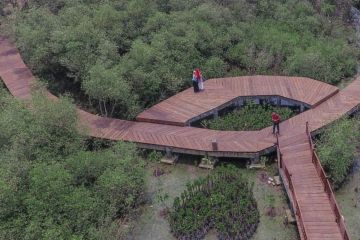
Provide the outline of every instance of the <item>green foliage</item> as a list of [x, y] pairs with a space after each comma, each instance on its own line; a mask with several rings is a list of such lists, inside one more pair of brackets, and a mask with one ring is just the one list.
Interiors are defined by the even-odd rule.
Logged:
[[258, 130], [272, 125], [271, 113], [275, 112], [279, 114], [282, 120], [286, 120], [294, 115], [293, 111], [291, 109], [283, 107], [274, 107], [270, 105], [258, 105], [251, 102], [239, 110], [236, 110], [221, 117], [209, 120], [204, 120], [200, 123], [206, 128], [217, 130], [230, 130], [234, 131], [251, 130]]
[[77, 114], [75, 108], [67, 98], [61, 98], [56, 101], [50, 101], [39, 93], [33, 95], [32, 101], [26, 105], [11, 98], [1, 88], [0, 99], [0, 125], [3, 129], [0, 134], [0, 148], [2, 153], [0, 157], [0, 239], [116, 239], [120, 233], [115, 231], [118, 227], [116, 219], [123, 218], [132, 213], [143, 200], [144, 182], [144, 172], [143, 163], [134, 145], [120, 142], [109, 148], [92, 152], [84, 151], [84, 138], [78, 132]]
[[163, 153], [162, 152], [153, 150], [154, 151], [149, 152], [146, 156], [146, 159], [151, 162], [160, 162], [161, 158], [163, 157]]
[[356, 60], [352, 58], [348, 58], [349, 55], [353, 55], [352, 48], [350, 48], [343, 42], [330, 41], [325, 39], [320, 42], [304, 51], [304, 50], [296, 49], [294, 54], [291, 58], [288, 65], [284, 68], [286, 72], [291, 75], [298, 75], [308, 77], [312, 77], [316, 79], [321, 79], [326, 82], [331, 83], [335, 83], [345, 76], [350, 76], [353, 72], [353, 66], [356, 65]]
[[345, 180], [350, 168], [352, 165], [354, 160], [357, 155], [357, 148], [359, 144], [360, 134], [360, 124], [358, 119], [341, 119], [336, 122], [325, 129], [325, 130], [322, 134], [320, 139], [317, 143], [317, 151], [319, 155], [320, 160], [325, 170], [329, 176], [333, 184], [337, 187]]
[[336, 14], [343, 11], [342, 6], [335, 1], [322, 1], [318, 4], [313, 1], [290, 1], [202, 0], [195, 1], [155, 0], [108, 1], [30, 0], [28, 9], [9, 19], [14, 37], [26, 61], [42, 78], [67, 82], [74, 82], [81, 86], [75, 91], [83, 91], [90, 97], [91, 107], [95, 107], [105, 115], [112, 115], [131, 118], [141, 109], [168, 97], [190, 85], [192, 70], [196, 67], [202, 68], [205, 78], [255, 74], [302, 75], [335, 84], [355, 73], [358, 54], [355, 38], [354, 30]]
[[187, 189], [182, 193], [180, 197], [175, 198], [169, 218], [171, 230], [176, 237], [180, 239], [202, 239], [210, 228], [216, 227], [219, 239], [231, 239], [244, 238], [249, 239], [255, 231], [259, 222], [259, 214], [255, 200], [254, 200], [251, 187], [235, 167], [228, 166], [228, 167], [218, 167], [213, 174], [205, 178], [201, 178], [187, 185]]
[[[91, 98], [99, 100], [99, 108], [103, 116], [112, 116], [116, 107], [120, 106], [124, 107], [123, 111], [124, 115], [130, 118], [134, 117], [138, 112], [135, 108], [136, 99], [136, 95], [131, 93], [131, 87], [127, 81], [122, 80], [120, 75], [115, 71], [111, 69], [106, 69], [102, 64], [95, 64], [89, 71], [89, 75], [85, 81], [84, 79], [83, 86], [85, 93]], [[110, 110], [108, 105], [110, 105]]]
[[2, 113], [0, 116], [0, 126], [3, 130], [0, 134], [0, 149], [4, 151], [10, 151], [18, 157], [32, 160], [40, 157], [46, 155], [50, 158], [57, 159], [59, 156], [64, 157], [82, 148], [83, 137], [78, 133], [77, 118], [77, 113], [75, 107], [68, 98], [61, 98], [57, 101], [49, 101], [41, 94], [36, 94], [32, 97], [31, 108], [8, 97], [2, 97], [1, 102]]

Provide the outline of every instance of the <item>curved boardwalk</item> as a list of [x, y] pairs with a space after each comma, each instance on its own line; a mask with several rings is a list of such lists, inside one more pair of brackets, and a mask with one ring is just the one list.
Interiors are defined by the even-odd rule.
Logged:
[[[275, 101], [289, 101], [304, 105], [310, 108], [318, 105], [338, 92], [338, 88], [328, 84], [308, 78], [300, 77], [276, 76], [245, 76], [241, 77], [210, 79], [204, 83], [206, 90], [195, 94], [191, 88], [179, 93], [139, 114], [136, 119], [139, 121], [174, 125], [185, 126], [198, 119], [212, 114], [213, 112], [238, 103], [245, 98], [255, 96], [259, 98], [275, 98]], [[282, 100], [276, 99], [279, 96]]]
[[[263, 78], [275, 84], [268, 85], [262, 84], [253, 86], [247, 96], [254, 93], [261, 95], [279, 95], [309, 104], [311, 109], [281, 123], [282, 134], [278, 140], [278, 155], [280, 172], [296, 215], [300, 235], [302, 239], [349, 239], [341, 216], [331, 189], [321, 167], [312, 146], [310, 131], [306, 131], [308, 122], [313, 132], [344, 115], [351, 113], [356, 110], [360, 102], [360, 78], [358, 78], [346, 88], [338, 92], [336, 88], [310, 79], [281, 77], [283, 78], [257, 76], [255, 82]], [[275, 149], [276, 140], [269, 127], [259, 131], [236, 132], [232, 131], [219, 131], [142, 122], [134, 122], [102, 117], [79, 110], [80, 122], [87, 124], [90, 131], [89, 135], [94, 137], [135, 142], [143, 147], [154, 149], [161, 149], [170, 148], [175, 152], [195, 154], [206, 154], [214, 156], [251, 156]], [[34, 78], [31, 72], [23, 62], [15, 46], [6, 38], [0, 36], [0, 76], [12, 95], [20, 99], [30, 98], [30, 88]], [[228, 89], [233, 87], [224, 87], [222, 91], [219, 87], [215, 91], [220, 97], [221, 93], [229, 96], [206, 106], [202, 113], [238, 97], [245, 93], [230, 95]], [[211, 84], [233, 84], [234, 80], [218, 79], [209, 82], [204, 93], [211, 91]], [[277, 81], [287, 86], [280, 92], [271, 92], [267, 87], [276, 86]], [[305, 82], [317, 85], [318, 87], [308, 87], [305, 91], [302, 87]], [[219, 145], [217, 150], [213, 150], [211, 143], [215, 138]], [[190, 89], [182, 94], [190, 94]], [[50, 98], [56, 97], [49, 93]], [[194, 115], [189, 114], [186, 119]], [[239, 84], [239, 80], [234, 83]]]

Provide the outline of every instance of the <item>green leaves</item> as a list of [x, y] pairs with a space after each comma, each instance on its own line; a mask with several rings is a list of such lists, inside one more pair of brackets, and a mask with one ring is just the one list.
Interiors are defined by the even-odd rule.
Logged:
[[23, 104], [12, 99], [4, 99], [2, 110], [0, 117], [0, 125], [4, 130], [0, 135], [0, 149], [11, 151], [16, 157], [23, 157], [30, 160], [38, 158], [44, 154], [51, 158], [56, 158], [59, 156], [66, 156], [72, 153], [76, 150], [82, 147], [82, 136], [78, 133], [77, 114], [75, 108], [67, 98], [61, 98], [57, 101], [49, 101], [45, 96], [34, 94], [32, 101], [33, 108], [29, 109]]
[[327, 39], [319, 40], [316, 46], [312, 46], [306, 49], [296, 49], [294, 55], [289, 60], [289, 61], [285, 67], [285, 71], [291, 75], [299, 75], [323, 80], [323, 81], [334, 84], [339, 82], [341, 78], [347, 77], [352, 75], [357, 63], [351, 56], [356, 57], [356, 52], [353, 52], [343, 41], [334, 41], [332, 42]]
[[280, 115], [282, 120], [285, 120], [289, 118], [294, 115], [293, 111], [291, 109], [283, 107], [274, 107], [270, 105], [257, 105], [250, 102], [241, 109], [225, 115], [225, 116], [214, 119], [208, 120], [204, 120], [200, 123], [206, 128], [217, 130], [247, 131], [252, 130], [258, 130], [272, 125], [271, 113], [275, 111]]
[[130, 144], [118, 143], [114, 146], [105, 150], [90, 152], [84, 150], [84, 139], [78, 131], [77, 114], [75, 107], [68, 99], [63, 97], [55, 101], [51, 101], [39, 93], [34, 93], [31, 102], [27, 105], [7, 96], [4, 91], [0, 91], [0, 127], [4, 128], [0, 133], [0, 148], [2, 153], [0, 159], [0, 239], [98, 239], [102, 238], [113, 239], [118, 236], [112, 230], [116, 226], [113, 219], [122, 218], [129, 214], [143, 201], [144, 181], [145, 174], [142, 159], [139, 157], [135, 146]]
[[255, 231], [259, 220], [259, 215], [255, 201], [252, 195], [252, 191], [247, 182], [235, 167], [230, 166], [217, 168], [213, 174], [205, 178], [201, 178], [191, 183], [187, 184], [187, 189], [182, 193], [180, 198], [175, 198], [169, 220], [171, 229], [174, 235], [180, 239], [202, 239], [210, 228], [214, 226], [217, 230], [219, 239], [224, 239], [225, 235], [229, 239], [234, 239], [243, 236], [250, 238]]
[[359, 144], [360, 134], [360, 125], [358, 119], [342, 119], [327, 127], [325, 130], [317, 144], [317, 151], [322, 164], [325, 170], [329, 176], [331, 180], [336, 187], [339, 187], [341, 183], [345, 180], [350, 168], [353, 163], [354, 159], [357, 155], [357, 148]]

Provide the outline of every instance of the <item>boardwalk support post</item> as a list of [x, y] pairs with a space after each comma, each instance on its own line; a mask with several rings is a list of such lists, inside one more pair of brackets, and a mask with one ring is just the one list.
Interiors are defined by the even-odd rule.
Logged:
[[218, 118], [219, 116], [219, 114], [217, 110], [215, 110], [213, 114], [213, 118]]
[[304, 112], [305, 111], [305, 107], [302, 103], [300, 106], [300, 112]]
[[203, 168], [210, 169], [214, 169], [215, 165], [219, 160], [217, 157], [211, 157], [207, 155], [205, 155], [201, 160], [200, 165], [199, 163], [198, 167]]
[[241, 98], [239, 100], [235, 102], [235, 107], [239, 108], [243, 106], [244, 104], [244, 100], [245, 99]]
[[166, 147], [165, 150], [165, 155], [160, 161], [160, 162], [174, 165], [177, 162], [179, 155], [175, 154], [173, 154], [171, 149], [168, 147]]
[[217, 139], [213, 139], [212, 142], [212, 150], [214, 151], [218, 151], [218, 144]]
[[249, 162], [248, 160], [247, 168], [252, 169], [252, 168], [261, 169], [265, 168], [265, 164], [261, 163], [260, 160], [260, 154], [258, 153], [256, 153], [254, 157], [250, 158]]
[[259, 153], [255, 153], [257, 154], [252, 158], [251, 159], [251, 163], [255, 163], [255, 164], [260, 162], [260, 157]]

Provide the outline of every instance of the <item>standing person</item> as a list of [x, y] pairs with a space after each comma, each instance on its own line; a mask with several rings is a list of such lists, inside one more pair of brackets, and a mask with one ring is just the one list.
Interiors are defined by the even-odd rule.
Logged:
[[280, 134], [279, 127], [280, 120], [281, 120], [279, 115], [277, 113], [273, 112], [272, 113], [273, 130], [273, 134], [275, 134], [275, 127], [277, 130], [277, 134]]
[[194, 69], [192, 78], [193, 88], [195, 93], [199, 92], [199, 87], [196, 75], [196, 69], [195, 71]]
[[201, 70], [197, 68], [195, 71], [196, 78], [198, 83], [199, 89], [200, 91], [204, 90], [203, 79]]

